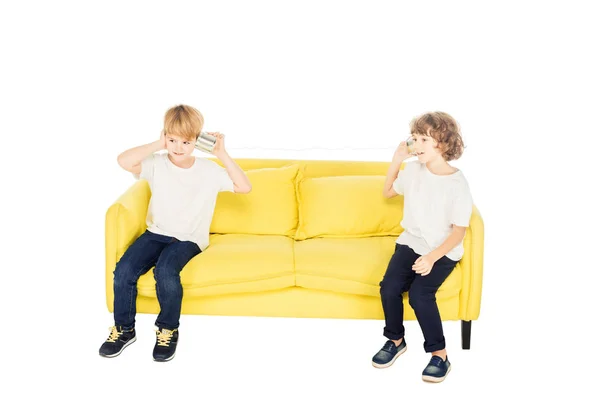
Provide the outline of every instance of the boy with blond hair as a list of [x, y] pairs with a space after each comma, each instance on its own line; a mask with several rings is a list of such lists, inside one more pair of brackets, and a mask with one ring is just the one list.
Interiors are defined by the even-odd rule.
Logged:
[[[431, 382], [442, 382], [450, 370], [440, 316], [436, 301], [436, 292], [453, 270], [465, 251], [462, 243], [470, 220], [473, 204], [468, 184], [463, 172], [447, 163], [462, 156], [464, 147], [458, 124], [450, 115], [442, 112], [433, 112], [421, 115], [411, 122], [411, 136], [415, 141], [413, 154], [408, 153], [406, 142], [401, 143], [394, 154], [383, 189], [383, 196], [390, 198], [400, 194], [404, 194], [404, 213], [401, 225], [404, 229], [396, 241], [395, 249], [380, 285], [380, 291], [385, 320], [384, 336], [389, 339], [372, 359], [373, 367], [388, 368], [406, 349], [403, 320], [403, 293], [408, 292], [409, 303], [414, 310], [425, 339], [424, 346], [425, 351], [432, 354], [431, 360], [422, 373], [422, 379]], [[414, 154], [418, 161], [406, 163], [405, 169], [400, 170], [401, 164]]]
[[[225, 168], [208, 159], [193, 156], [195, 144], [204, 124], [204, 118], [198, 110], [186, 105], [179, 105], [168, 110], [164, 118], [164, 128], [158, 140], [151, 143], [129, 149], [117, 156], [119, 165], [138, 179], [146, 179], [152, 192], [146, 220], [147, 229], [126, 251], [117, 263], [114, 273], [114, 325], [108, 338], [99, 349], [100, 356], [115, 357], [136, 340], [135, 325], [137, 282], [139, 278], [153, 267], [160, 312], [156, 320], [156, 342], [153, 352], [154, 361], [168, 361], [174, 358], [178, 339], [183, 290], [180, 279], [180, 272], [190, 260], [209, 246], [209, 232], [218, 192], [250, 193], [251, 185], [246, 175], [225, 150], [224, 137], [221, 133], [210, 133], [217, 138], [212, 152], [223, 164]], [[154, 154], [165, 149], [166, 153]]]

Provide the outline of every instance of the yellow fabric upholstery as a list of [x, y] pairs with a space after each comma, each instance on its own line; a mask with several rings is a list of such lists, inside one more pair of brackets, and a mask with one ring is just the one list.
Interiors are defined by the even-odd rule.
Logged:
[[106, 268], [105, 272], [106, 286], [106, 299], [109, 304], [109, 308], [112, 312], [112, 302], [114, 297], [113, 288], [113, 273], [117, 262], [121, 257], [129, 246], [146, 230], [146, 218], [151, 192], [147, 181], [140, 180], [135, 183], [121, 196], [116, 201], [107, 211], [105, 219], [105, 249]]
[[[379, 296], [379, 284], [386, 270], [389, 261], [394, 251], [396, 237], [371, 237], [356, 239], [348, 238], [344, 239], [334, 238], [311, 239], [304, 241], [297, 242], [295, 246], [296, 281], [297, 286], [310, 289], [327, 290], [343, 293], [371, 296]], [[448, 298], [458, 296], [461, 286], [461, 268], [459, 264], [436, 293], [438, 299]]]
[[[300, 166], [301, 178], [320, 177], [324, 176], [367, 175], [380, 175], [385, 176], [389, 167], [389, 162], [354, 161], [316, 160], [270, 159], [236, 159], [236, 161], [243, 170], [247, 171], [264, 168], [278, 168], [297, 164]], [[221, 166], [224, 165], [220, 161], [215, 159], [214, 161]]]
[[399, 235], [402, 231], [399, 223], [402, 219], [403, 213], [403, 196], [397, 196], [391, 199], [386, 199], [382, 194], [385, 176], [344, 176], [309, 178], [302, 179], [298, 186], [299, 210], [299, 224], [295, 239], [300, 240], [316, 237], [363, 237]]
[[[275, 290], [294, 286], [293, 240], [284, 236], [266, 236], [230, 234], [226, 235], [211, 235], [209, 247], [203, 252], [192, 259], [185, 267], [181, 273], [181, 282], [186, 296], [208, 296], [225, 294], [258, 292], [266, 290]], [[141, 277], [138, 286], [138, 293], [143, 296], [155, 297], [155, 282], [152, 271]]]
[[[184, 295], [182, 310], [184, 314], [241, 315], [333, 318], [383, 319], [378, 287], [393, 251], [395, 240], [400, 232], [402, 196], [387, 200], [382, 198], [382, 186], [389, 162], [237, 159], [237, 163], [246, 171], [253, 185], [253, 193], [223, 196], [219, 195], [211, 230], [220, 233], [211, 235], [209, 248], [189, 262], [181, 273]], [[475, 206], [464, 242], [465, 255], [437, 294], [438, 306], [443, 320], [475, 320], [479, 317], [482, 289], [484, 237], [483, 219]], [[150, 194], [148, 184], [144, 180], [135, 182], [106, 212], [106, 305], [113, 312], [113, 272], [117, 262], [125, 251], [146, 228], [145, 220]], [[152, 270], [138, 281], [137, 311], [141, 313], [158, 313]], [[415, 319], [412, 309], [406, 301], [405, 320]], [[299, 240], [298, 232], [305, 235], [305, 240]]]
[[296, 176], [298, 172], [299, 164], [276, 168], [267, 168], [251, 170], [246, 173], [253, 187], [250, 193], [242, 195], [229, 192], [221, 192], [218, 196], [210, 232], [215, 233], [227, 234], [231, 233], [264, 235], [268, 234], [275, 235], [286, 235], [292, 237], [295, 233], [298, 221], [298, 207], [296, 201]]
[[[182, 313], [186, 314], [276, 317], [318, 318], [367, 319], [383, 319], [383, 312], [379, 297], [367, 296], [359, 296], [333, 292], [294, 287], [280, 290], [202, 297], [185, 297], [182, 307]], [[457, 297], [449, 299], [441, 299], [437, 301], [440, 314], [443, 320], [457, 320], [459, 306]], [[157, 314], [160, 309], [156, 297], [144, 297], [138, 296], [137, 306], [138, 312]], [[405, 299], [404, 309], [406, 320], [416, 320], [414, 312]]]

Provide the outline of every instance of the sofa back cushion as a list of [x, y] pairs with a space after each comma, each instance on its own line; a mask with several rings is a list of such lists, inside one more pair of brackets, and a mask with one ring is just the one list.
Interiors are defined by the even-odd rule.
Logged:
[[389, 199], [383, 198], [382, 191], [386, 176], [378, 175], [353, 176], [307, 177], [299, 177], [298, 186], [299, 218], [298, 228], [294, 239], [299, 240], [317, 237], [349, 237], [392, 236], [399, 235], [402, 231], [400, 224], [403, 214], [403, 197], [399, 196]]
[[[257, 159], [235, 158], [236, 163], [245, 171], [267, 168], [278, 168], [298, 164], [304, 177], [344, 176], [345, 175], [386, 175], [391, 162], [373, 161], [359, 161], [337, 160], [303, 160], [281, 159]], [[218, 164], [223, 166], [222, 162], [217, 159], [212, 159]]]
[[293, 237], [297, 228], [298, 218], [298, 208], [296, 194], [296, 177], [299, 168], [298, 164], [277, 168], [264, 168], [245, 171], [252, 185], [252, 191], [247, 194], [237, 194], [229, 192], [223, 192], [219, 193], [210, 230], [211, 233], [224, 234], [236, 233], [245, 234], [261, 234], [282, 235]]

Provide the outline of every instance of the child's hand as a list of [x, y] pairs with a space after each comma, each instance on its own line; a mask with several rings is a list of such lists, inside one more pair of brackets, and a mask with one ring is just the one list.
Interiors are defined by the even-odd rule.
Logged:
[[393, 160], [391, 161], [398, 163], [402, 163], [403, 161], [411, 156], [411, 154], [409, 154], [407, 145], [405, 141], [404, 141], [400, 143], [400, 144], [397, 148], [393, 156]]
[[163, 150], [167, 148], [166, 133], [167, 132], [161, 131], [160, 137], [159, 140], [161, 146], [161, 150]]
[[208, 134], [217, 138], [215, 145], [212, 151], [212, 155], [213, 154], [218, 158], [226, 154], [224, 142], [224, 135], [218, 132], [208, 132]]
[[434, 263], [432, 256], [428, 254], [420, 257], [416, 260], [412, 267], [412, 268], [416, 273], [421, 275], [424, 276], [429, 274], [430, 273]]

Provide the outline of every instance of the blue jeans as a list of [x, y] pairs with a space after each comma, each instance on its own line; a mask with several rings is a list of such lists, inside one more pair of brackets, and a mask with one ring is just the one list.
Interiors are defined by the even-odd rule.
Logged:
[[405, 245], [396, 244], [394, 253], [391, 258], [383, 279], [380, 283], [380, 292], [385, 319], [384, 336], [395, 341], [404, 337], [405, 330], [403, 323], [404, 316], [403, 299], [403, 293], [408, 292], [409, 304], [413, 309], [425, 339], [424, 348], [427, 353], [444, 349], [446, 345], [443, 333], [442, 323], [436, 300], [436, 292], [442, 284], [454, 269], [457, 263], [445, 256], [435, 262], [431, 271], [428, 275], [422, 276], [412, 270], [412, 265], [421, 256]]
[[146, 230], [126, 251], [116, 265], [114, 273], [114, 313], [115, 325], [121, 327], [126, 330], [134, 328], [135, 324], [137, 289], [137, 283], [140, 277], [155, 266], [154, 273], [157, 297], [160, 305], [160, 312], [156, 321], [156, 326], [160, 329], [165, 328], [171, 330], [178, 328], [183, 296], [183, 290], [180, 279], [180, 272], [189, 261], [202, 252], [197, 244], [189, 241], [181, 241], [172, 237], [156, 234]]

